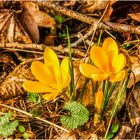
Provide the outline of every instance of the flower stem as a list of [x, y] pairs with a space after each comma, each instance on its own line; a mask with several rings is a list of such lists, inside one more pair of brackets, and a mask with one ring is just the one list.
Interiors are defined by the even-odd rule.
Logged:
[[104, 110], [106, 110], [106, 107], [111, 96], [115, 88], [116, 84], [117, 83], [114, 83], [112, 84], [107, 97], [105, 104]]
[[104, 91], [105, 85], [105, 79], [102, 84], [102, 91]]
[[106, 138], [107, 135], [109, 131], [111, 124], [112, 120], [116, 114], [116, 110], [120, 102], [120, 100], [124, 92], [125, 94], [127, 86], [129, 80], [130, 74], [123, 82], [122, 86], [121, 86], [116, 98], [115, 102], [110, 113], [111, 118], [110, 119], [106, 133], [104, 138]]
[[70, 95], [72, 96], [71, 99], [74, 100], [75, 100], [74, 93], [75, 92], [74, 89], [74, 74], [72, 62], [72, 52], [70, 39], [68, 27], [66, 25], [66, 29], [68, 41], [68, 47], [69, 53], [70, 67], [70, 73], [71, 77], [70, 90]]
[[103, 116], [106, 106], [105, 107], [108, 94], [109, 82], [109, 80], [105, 80], [104, 91], [104, 96], [101, 109], [100, 116], [100, 120], [102, 120]]
[[129, 77], [128, 77], [123, 81], [122, 86], [121, 86], [116, 98], [111, 111], [110, 113], [111, 114], [109, 115], [114, 117], [116, 115], [116, 111], [115, 110], [120, 102], [121, 98], [126, 91], [127, 86], [129, 79]]
[[85, 78], [85, 81], [80, 93], [80, 103], [82, 103], [82, 101], [86, 87], [87, 83], [88, 85], [89, 79], [87, 78]]
[[98, 90], [98, 81], [96, 81], [95, 88], [95, 90], [93, 91], [97, 92]]

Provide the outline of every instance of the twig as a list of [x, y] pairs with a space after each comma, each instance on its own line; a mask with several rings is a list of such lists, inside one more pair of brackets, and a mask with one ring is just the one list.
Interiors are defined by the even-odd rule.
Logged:
[[[38, 120], [42, 121], [53, 126], [58, 128], [66, 132], [68, 132], [70, 131], [66, 129], [51, 122], [38, 117], [33, 117], [35, 118]], [[33, 115], [29, 113], [22, 110], [18, 109], [14, 107], [9, 106], [4, 104], [0, 104], [1, 106], [14, 110], [22, 113], [27, 115], [31, 117], [32, 117], [34, 116]]]
[[[38, 4], [41, 6], [47, 6], [45, 7], [50, 8], [67, 16], [78, 20], [92, 25], [94, 26], [97, 25], [98, 21], [98, 19], [90, 17], [80, 13], [74, 11], [64, 7], [55, 3], [50, 2], [46, 1], [42, 2], [38, 2]], [[101, 22], [99, 23], [97, 28], [100, 28], [110, 30], [114, 30], [128, 32], [133, 33], [140, 34], [140, 26], [135, 26], [131, 25], [121, 24], [110, 22]]]
[[[65, 48], [60, 45], [61, 46], [47, 46], [43, 44], [23, 44], [16, 42], [12, 43], [0, 43], [0, 49], [5, 49], [14, 50], [28, 52], [42, 54], [42, 51], [44, 51], [46, 47], [53, 49], [53, 50], [62, 54], [66, 54], [64, 53], [68, 54], [68, 49], [66, 46]], [[72, 54], [76, 56], [77, 57], [84, 57], [85, 55], [86, 54], [82, 51], [79, 50], [81, 49], [72, 48]]]

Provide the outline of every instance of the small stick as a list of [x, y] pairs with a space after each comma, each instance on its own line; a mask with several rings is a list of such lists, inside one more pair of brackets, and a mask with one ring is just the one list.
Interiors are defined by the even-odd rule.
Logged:
[[140, 34], [140, 26], [137, 26], [122, 24], [110, 22], [101, 22], [97, 25], [97, 23], [98, 23], [98, 19], [87, 16], [84, 14], [79, 13], [69, 9], [57, 4], [47, 1], [42, 1], [44, 2], [39, 2], [37, 3], [41, 6], [44, 6], [48, 8], [50, 8], [58, 12], [62, 13], [62, 14], [67, 16], [78, 20], [92, 25], [95, 26], [96, 24], [97, 26], [97, 28], [98, 28], [110, 30], [114, 30], [128, 32], [133, 33]]
[[[39, 117], [33, 117], [35, 118], [38, 120], [42, 121], [53, 126], [58, 128], [66, 132], [68, 132], [70, 131], [66, 129], [51, 122], [43, 119]], [[22, 113], [27, 115], [31, 117], [32, 117], [34, 116], [33, 115], [29, 113], [22, 110], [18, 109], [14, 107], [9, 106], [4, 104], [0, 104], [1, 106], [14, 110]]]
[[[23, 44], [16, 42], [12, 42], [14, 43], [0, 43], [0, 49], [6, 49], [20, 51], [35, 53], [42, 54], [42, 51], [46, 50], [44, 49], [46, 48], [50, 48], [57, 52], [61, 53], [62, 54], [66, 53], [67, 55], [68, 53], [68, 48], [66, 47], [62, 47], [61, 45], [57, 46], [47, 46], [43, 44]], [[76, 57], [84, 57], [85, 55], [85, 53], [81, 51], [79, 50], [81, 49], [72, 48], [72, 51], [73, 55], [76, 55]]]

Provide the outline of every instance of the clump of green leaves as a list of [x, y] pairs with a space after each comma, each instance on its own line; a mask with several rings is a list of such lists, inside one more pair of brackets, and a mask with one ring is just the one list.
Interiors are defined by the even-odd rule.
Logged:
[[119, 124], [113, 124], [110, 131], [107, 135], [106, 138], [109, 139], [113, 138], [116, 133], [118, 132], [119, 128]]
[[21, 132], [24, 139], [28, 139], [29, 137], [29, 135], [26, 131], [24, 126], [23, 125], [19, 125], [18, 130], [19, 128], [20, 133]]
[[54, 17], [54, 20], [58, 23], [62, 23], [66, 21], [64, 20], [66, 20], [64, 16], [60, 16], [58, 15]]
[[0, 117], [0, 135], [1, 137], [5, 137], [5, 138], [13, 134], [14, 132], [15, 130], [16, 132], [16, 128], [19, 124], [18, 120], [10, 120], [12, 116], [12, 113], [6, 113], [5, 115]]
[[28, 98], [30, 102], [36, 103], [40, 103], [41, 102], [41, 98], [39, 94], [35, 93], [28, 92]]
[[19, 127], [18, 128], [21, 133], [24, 133], [25, 131], [25, 127], [23, 125], [19, 125]]
[[62, 115], [60, 119], [61, 123], [66, 127], [70, 129], [74, 129], [78, 127], [79, 126], [81, 126], [88, 121], [89, 117], [89, 111], [81, 104], [75, 101], [71, 101], [73, 102], [69, 102], [65, 104], [64, 109], [68, 111], [68, 115]]

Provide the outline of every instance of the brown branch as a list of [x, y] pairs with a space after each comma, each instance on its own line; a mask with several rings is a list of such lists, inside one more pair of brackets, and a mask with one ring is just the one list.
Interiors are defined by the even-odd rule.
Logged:
[[[14, 43], [0, 43], [0, 49], [5, 49], [14, 50], [27, 52], [38, 53], [42, 53], [45, 49], [46, 48], [48, 47], [52, 49], [60, 54], [68, 54], [69, 52], [68, 48], [66, 46], [65, 48], [60, 45], [61, 46], [47, 46], [43, 44], [23, 44], [16, 42], [12, 42]], [[72, 48], [72, 52], [73, 56], [80, 57], [84, 57], [85, 55], [86, 54], [82, 51], [79, 50], [81, 49]]]
[[97, 25], [98, 22], [98, 19], [93, 18], [77, 12], [73, 11], [62, 6], [51, 2], [46, 1], [42, 2], [43, 3], [39, 2], [37, 3], [41, 6], [47, 6], [45, 7], [50, 8], [58, 12], [62, 13], [62, 14], [67, 16], [78, 20], [92, 25], [95, 26], [96, 24], [98, 27], [96, 28], [100, 28], [110, 30], [114, 30], [128, 32], [133, 33], [140, 34], [140, 26], [135, 26], [131, 25], [121, 24], [110, 22], [101, 22]]

